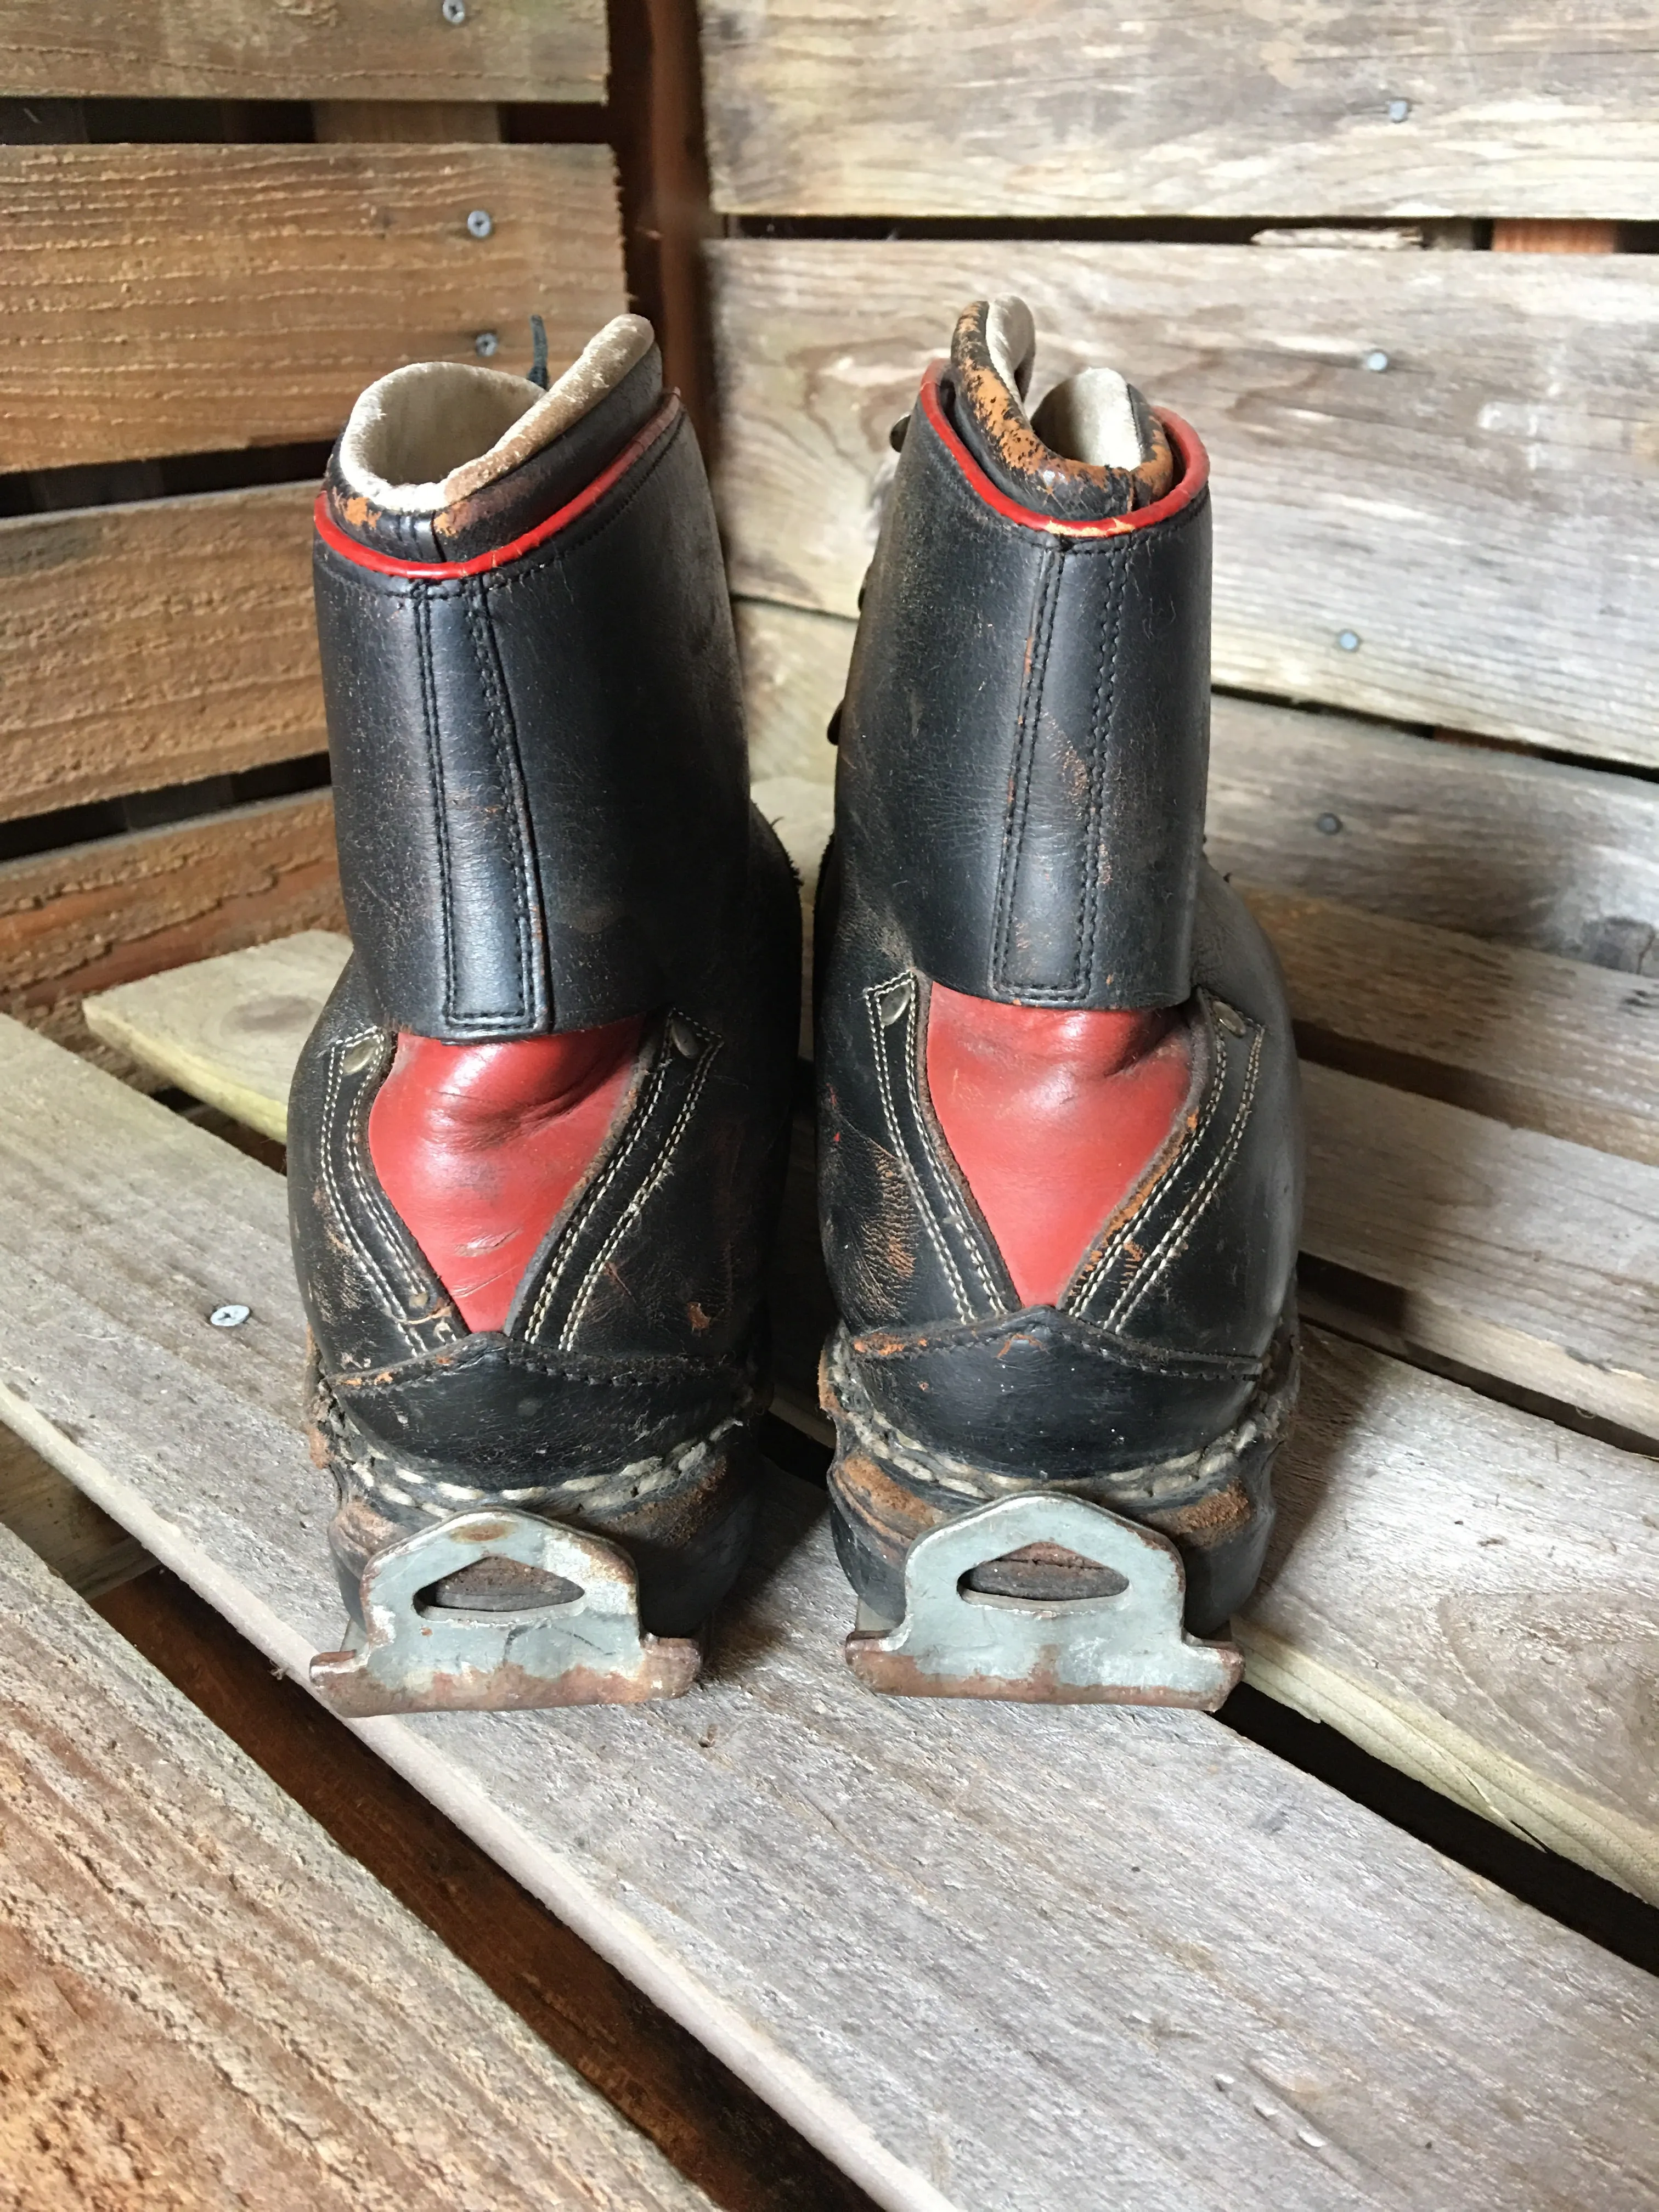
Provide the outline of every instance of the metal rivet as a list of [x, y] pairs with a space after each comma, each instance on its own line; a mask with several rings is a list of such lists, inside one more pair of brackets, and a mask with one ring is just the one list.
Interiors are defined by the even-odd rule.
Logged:
[[371, 1037], [359, 1040], [342, 1055], [341, 1066], [343, 1073], [356, 1074], [369, 1066], [378, 1056], [380, 1049], [379, 1041]]
[[1334, 812], [1324, 812], [1317, 818], [1316, 828], [1321, 834], [1333, 836], [1340, 833], [1343, 826], [1340, 817]]
[[444, 21], [453, 26], [458, 26], [465, 22], [467, 17], [467, 8], [465, 0], [441, 0], [441, 13]]
[[493, 219], [488, 211], [481, 209], [475, 209], [467, 215], [465, 223], [466, 231], [474, 240], [483, 240], [491, 236], [494, 228]]
[[210, 1325], [217, 1328], [227, 1329], [239, 1328], [251, 1319], [251, 1309], [246, 1304], [231, 1303], [217, 1306], [208, 1317]]
[[1346, 653], [1352, 653], [1359, 649], [1361, 641], [1358, 634], [1351, 629], [1345, 629], [1337, 634], [1336, 641], [1340, 648]]
[[880, 1016], [883, 1026], [891, 1026], [900, 1020], [910, 1006], [913, 994], [913, 980], [906, 977], [896, 984], [882, 1000]]
[[483, 331], [477, 334], [474, 341], [475, 351], [479, 357], [487, 359], [494, 356], [498, 350], [500, 343], [498, 334], [493, 331]]
[[690, 1024], [678, 1016], [671, 1019], [668, 1027], [669, 1039], [675, 1051], [686, 1059], [696, 1059], [701, 1049], [701, 1040]]
[[1363, 365], [1365, 369], [1374, 372], [1386, 371], [1389, 366], [1389, 356], [1387, 352], [1379, 349], [1369, 351], [1363, 358]]
[[1247, 1025], [1244, 1019], [1236, 1009], [1224, 1002], [1218, 1000], [1213, 1002], [1216, 1018], [1220, 1026], [1231, 1036], [1238, 1038], [1245, 1034]]
[[1398, 124], [1407, 119], [1411, 111], [1411, 103], [1407, 99], [1395, 97], [1389, 101], [1387, 108], [1388, 119], [1392, 123]]

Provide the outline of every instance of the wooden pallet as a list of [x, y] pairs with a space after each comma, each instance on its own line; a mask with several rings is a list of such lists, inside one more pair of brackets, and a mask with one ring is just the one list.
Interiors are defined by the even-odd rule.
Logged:
[[[362, 1737], [887, 2206], [1097, 2205], [1102, 2180], [1147, 2212], [1212, 2200], [1283, 2212], [1334, 2204], [1633, 2207], [1656, 2187], [1648, 1978], [1539, 1917], [1206, 1717], [1093, 1709], [960, 1708], [878, 1699], [857, 1689], [838, 1656], [851, 1602], [830, 1549], [822, 1495], [781, 1477], [768, 1502], [764, 1541], [703, 1683], [685, 1700], [646, 1709], [369, 1722]], [[19, 1322], [0, 1348], [4, 1419], [294, 1675], [340, 1625], [322, 1539], [328, 1504], [299, 1431], [302, 1331], [279, 1176], [47, 1042], [11, 1024], [0, 1035], [0, 1238]], [[1388, 1361], [1333, 1346], [1311, 1420], [1343, 1419], [1335, 1393], [1389, 1398]], [[1486, 1455], [1516, 1415], [1478, 1434], [1468, 1487], [1473, 1558], [1507, 1476]], [[1412, 1404], [1445, 1407], [1466, 1394], [1401, 1370]], [[244, 1328], [210, 1329], [206, 1314], [232, 1297], [253, 1310]], [[1368, 1477], [1382, 1487], [1436, 1467], [1403, 1462]]]

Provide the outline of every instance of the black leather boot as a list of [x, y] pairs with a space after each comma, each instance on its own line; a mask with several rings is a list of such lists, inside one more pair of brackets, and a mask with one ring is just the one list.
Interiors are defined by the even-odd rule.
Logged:
[[[836, 834], [820, 889], [816, 947], [823, 1247], [843, 1322], [824, 1353], [821, 1390], [838, 1436], [830, 1484], [840, 1557], [868, 1612], [891, 1624], [906, 1612], [906, 1564], [918, 1539], [1000, 1501], [1033, 1492], [1090, 1504], [1172, 1541], [1184, 1571], [1186, 1630], [1217, 1631], [1255, 1584], [1273, 1521], [1269, 1473], [1296, 1392], [1293, 1284], [1301, 1182], [1297, 1082], [1290, 1021], [1274, 956], [1247, 910], [1201, 858], [1209, 701], [1210, 522], [1205, 453], [1193, 432], [1103, 369], [1070, 379], [1026, 414], [1034, 335], [1024, 304], [1006, 299], [968, 309], [907, 421], [839, 720]], [[1021, 1536], [994, 1558], [956, 1557], [969, 1640], [1028, 1607], [1064, 1641], [1073, 1604], [1120, 1597], [1133, 1573], [1079, 1547], [1090, 1522], [1022, 1511], [986, 1524]], [[996, 1655], [964, 1663], [969, 1693], [1218, 1701], [1158, 1684], [1028, 1676], [998, 1684]], [[890, 1666], [881, 1686], [963, 1690], [963, 1681], [902, 1680]]]
[[355, 954], [301, 1059], [289, 1108], [289, 1187], [295, 1261], [313, 1336], [315, 1446], [338, 1486], [331, 1541], [343, 1592], [372, 1656], [320, 1662], [318, 1676], [350, 1711], [569, 1702], [683, 1688], [696, 1654], [651, 1655], [652, 1637], [686, 1638], [729, 1585], [748, 1542], [755, 1425], [763, 1404], [761, 1279], [781, 1194], [798, 1017], [799, 910], [789, 863], [750, 805], [735, 653], [715, 524], [694, 434], [676, 396], [665, 396], [648, 324], [613, 322], [551, 390], [489, 370], [437, 363], [396, 371], [362, 395], [334, 455], [317, 509], [316, 587], [343, 884]]

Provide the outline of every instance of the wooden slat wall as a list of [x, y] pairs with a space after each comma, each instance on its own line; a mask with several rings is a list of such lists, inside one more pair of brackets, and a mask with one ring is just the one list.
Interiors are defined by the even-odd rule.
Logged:
[[1443, 214], [1651, 218], [1659, 214], [1659, 141], [1651, 126], [1659, 87], [1659, 24], [1650, 9], [1616, 0], [1580, 0], [1568, 9], [1543, 0], [1257, 0], [1247, 8], [1155, 0], [1127, 11], [1095, 0], [951, 0], [925, 9], [894, 8], [880, 0], [721, 0], [702, 12], [714, 202], [719, 210], [781, 215], [989, 217]]
[[1152, 396], [1198, 425], [1212, 454], [1216, 553], [1214, 672], [1223, 684], [1659, 767], [1652, 700], [1659, 691], [1659, 531], [1651, 360], [1659, 345], [1659, 259], [1200, 246], [743, 240], [712, 247], [723, 440], [720, 489], [737, 591], [850, 616], [894, 461], [886, 435], [963, 301], [1000, 289], [1023, 293], [1038, 317], [1038, 386], [1101, 358], [1124, 365]]
[[182, 783], [319, 751], [326, 746], [310, 586], [311, 485], [295, 484], [233, 493], [125, 504], [0, 522], [0, 820], [39, 813], [126, 793]]
[[[0, 191], [8, 209], [8, 251], [0, 267], [0, 401], [5, 467], [20, 470], [332, 436], [362, 386], [398, 362], [435, 357], [472, 358], [478, 332], [498, 332], [503, 367], [528, 362], [530, 311], [545, 314], [554, 358], [566, 362], [625, 301], [610, 150], [594, 146], [256, 146], [217, 144], [0, 149]], [[492, 234], [475, 240], [466, 228], [474, 210], [493, 218]]]
[[297, 100], [590, 101], [603, 99], [607, 75], [604, 0], [472, 0], [461, 22], [451, 23], [432, 0], [328, 0], [325, 5], [293, 4], [289, 0], [9, 0], [5, 11], [4, 90], [21, 96]]

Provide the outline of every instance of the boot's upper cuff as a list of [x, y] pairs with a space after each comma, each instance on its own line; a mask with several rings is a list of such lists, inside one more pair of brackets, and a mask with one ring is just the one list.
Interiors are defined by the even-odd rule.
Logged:
[[[331, 457], [325, 484], [325, 512], [340, 535], [396, 556], [430, 563], [471, 558], [511, 542], [568, 503], [635, 438], [661, 403], [661, 356], [642, 318], [625, 317], [610, 325], [548, 393], [518, 377], [454, 363], [424, 364], [394, 372], [365, 393]], [[429, 482], [393, 482], [380, 472], [445, 460], [456, 445], [472, 453]]]
[[938, 368], [929, 373], [906, 437], [866, 593], [840, 729], [837, 832], [848, 896], [881, 914], [917, 969], [959, 993], [1023, 1004], [1084, 1009], [1147, 1008], [1182, 1003], [1191, 993], [1194, 907], [1201, 856], [1209, 726], [1210, 520], [1202, 446], [1176, 417], [1163, 417], [1182, 467], [1167, 495], [1135, 513], [1081, 522], [1030, 510], [989, 480], [945, 414]]

